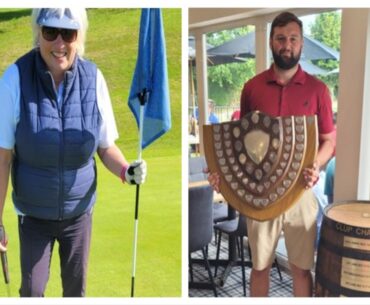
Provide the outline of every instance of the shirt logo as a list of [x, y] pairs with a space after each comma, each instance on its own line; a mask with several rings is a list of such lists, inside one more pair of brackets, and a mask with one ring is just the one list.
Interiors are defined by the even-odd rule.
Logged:
[[309, 103], [309, 102], [307, 99], [303, 104], [304, 107], [308, 107]]

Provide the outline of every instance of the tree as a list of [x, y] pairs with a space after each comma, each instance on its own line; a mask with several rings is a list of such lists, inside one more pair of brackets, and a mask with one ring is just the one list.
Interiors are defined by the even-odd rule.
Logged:
[[318, 14], [315, 19], [315, 22], [311, 26], [311, 33], [314, 38], [324, 43], [328, 46], [338, 51], [340, 50], [340, 40], [341, 18], [341, 14], [338, 10], [333, 12], [329, 12]]
[[[322, 13], [316, 16], [315, 21], [311, 26], [311, 33], [313, 38], [338, 51], [340, 51], [340, 40], [341, 18], [341, 12], [339, 11], [332, 12]], [[319, 76], [319, 78], [327, 84], [331, 91], [336, 101], [337, 100], [338, 88], [338, 73], [334, 73], [324, 76]], [[322, 68], [330, 71], [339, 68], [339, 62], [335, 60], [320, 60], [314, 63]]]
[[[240, 94], [244, 82], [250, 78], [255, 74], [255, 59], [246, 59], [246, 62], [242, 63], [231, 63], [208, 67], [208, 95], [215, 101], [217, 105], [227, 105], [239, 102]], [[230, 30], [225, 30], [218, 32], [208, 33], [206, 39], [208, 43], [214, 46], [218, 46], [228, 41], [244, 35], [255, 30], [251, 25], [246, 27], [238, 28]]]

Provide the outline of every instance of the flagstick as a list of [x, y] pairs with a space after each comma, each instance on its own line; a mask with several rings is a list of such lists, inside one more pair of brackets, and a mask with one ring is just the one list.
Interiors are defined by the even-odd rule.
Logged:
[[[136, 188], [135, 218], [134, 227], [134, 231], [133, 252], [132, 267], [131, 290], [131, 297], [134, 297], [135, 280], [136, 266], [137, 243], [138, 225], [139, 198], [140, 185], [137, 185]], [[140, 102], [140, 106], [139, 127], [139, 134], [138, 157], [138, 161], [141, 161], [142, 157], [142, 145], [143, 127], [144, 111], [144, 107], [146, 100], [146, 89], [144, 88], [143, 92], [138, 94]]]

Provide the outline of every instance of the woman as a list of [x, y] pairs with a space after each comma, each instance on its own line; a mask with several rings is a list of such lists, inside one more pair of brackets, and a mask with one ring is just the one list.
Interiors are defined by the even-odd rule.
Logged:
[[[10, 170], [12, 167], [13, 200], [18, 216], [22, 278], [20, 296], [43, 296], [48, 279], [51, 256], [54, 243], [58, 240], [63, 290], [63, 296], [70, 297], [84, 296], [85, 292], [87, 266], [90, 242], [92, 210], [96, 198], [96, 169], [94, 155], [97, 152], [104, 165], [114, 174], [130, 184], [139, 184], [144, 182], [146, 174], [146, 165], [144, 161], [128, 164], [121, 152], [114, 142], [118, 137], [108, 91], [103, 75], [93, 63], [83, 59], [85, 37], [87, 28], [87, 18], [85, 9], [33, 9], [32, 22], [34, 41], [34, 48], [19, 59], [6, 70], [0, 82], [0, 92], [2, 108], [0, 115], [0, 225], [2, 225], [2, 215]], [[6, 250], [4, 245], [0, 251]]]

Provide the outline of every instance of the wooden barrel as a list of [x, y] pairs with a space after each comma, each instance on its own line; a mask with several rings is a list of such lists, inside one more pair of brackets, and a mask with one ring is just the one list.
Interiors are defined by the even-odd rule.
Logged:
[[315, 275], [315, 295], [319, 297], [335, 297], [339, 296], [358, 297], [370, 297], [370, 201], [355, 201], [330, 205], [325, 209], [323, 222], [321, 228]]

